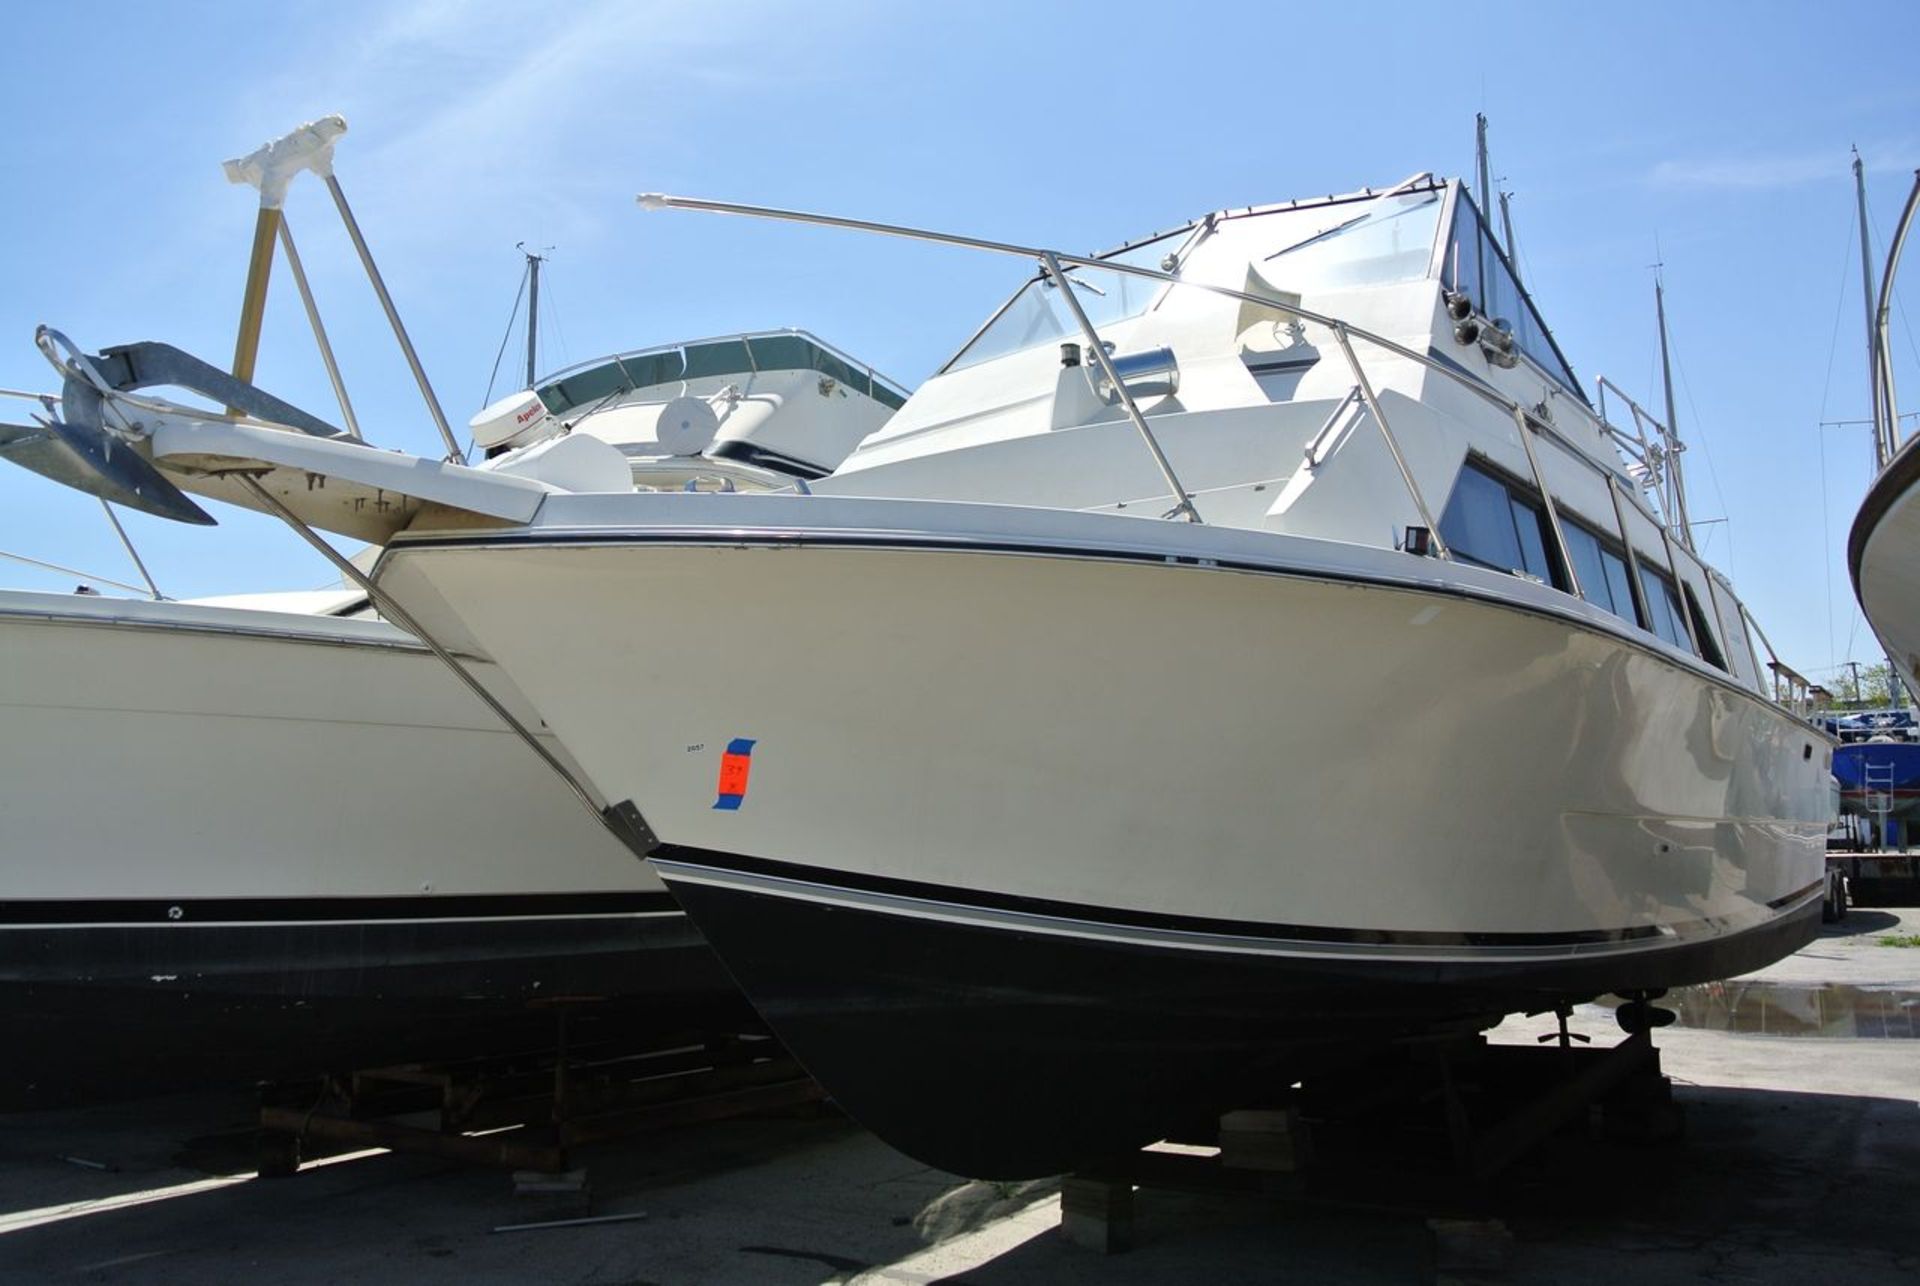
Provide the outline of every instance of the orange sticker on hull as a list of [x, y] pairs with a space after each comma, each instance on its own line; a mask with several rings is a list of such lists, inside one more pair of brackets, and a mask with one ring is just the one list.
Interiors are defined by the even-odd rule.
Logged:
[[713, 808], [717, 810], [739, 810], [747, 792], [751, 766], [751, 753], [756, 742], [752, 739], [736, 738], [731, 740], [721, 758], [717, 787], [717, 797]]

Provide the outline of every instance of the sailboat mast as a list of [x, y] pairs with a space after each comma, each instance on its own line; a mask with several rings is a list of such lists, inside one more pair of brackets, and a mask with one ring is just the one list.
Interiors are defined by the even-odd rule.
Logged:
[[1920, 204], [1920, 171], [1915, 172], [1915, 182], [1896, 228], [1879, 285], [1878, 302], [1872, 322], [1873, 328], [1870, 352], [1874, 366], [1877, 417], [1876, 432], [1880, 462], [1884, 465], [1899, 449], [1898, 415], [1890, 352], [1890, 316], [1892, 305], [1891, 292], [1906, 238]]
[[1852, 170], [1856, 188], [1869, 378], [1871, 388], [1870, 415], [1873, 428], [1876, 469], [1884, 467], [1888, 458], [1881, 426], [1880, 399], [1882, 390], [1879, 368], [1878, 331], [1875, 320], [1875, 292], [1870, 250], [1867, 202], [1862, 159], [1856, 146], [1853, 150]]
[[534, 388], [537, 375], [536, 367], [540, 269], [543, 257], [532, 252], [524, 252], [528, 261], [529, 283], [529, 299], [526, 335], [526, 388]]
[[1688, 513], [1681, 459], [1683, 448], [1679, 438], [1664, 306], [1664, 289], [1660, 277], [1656, 275], [1656, 305], [1665, 401], [1666, 429], [1670, 486], [1673, 502], [1671, 517], [1678, 529], [1675, 534], [1689, 551], [1696, 551]]
[[1492, 206], [1490, 189], [1488, 145], [1487, 140], [1487, 119], [1483, 113], [1476, 113], [1476, 155], [1479, 207], [1484, 217], [1491, 213]]
[[1502, 226], [1506, 253], [1510, 269], [1517, 280], [1519, 276], [1519, 269], [1517, 257], [1517, 249], [1513, 232], [1509, 206], [1510, 193], [1503, 190], [1498, 195], [1499, 210]]

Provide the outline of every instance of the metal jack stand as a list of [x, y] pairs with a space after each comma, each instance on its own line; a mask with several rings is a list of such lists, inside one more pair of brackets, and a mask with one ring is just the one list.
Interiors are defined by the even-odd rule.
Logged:
[[1210, 1137], [1179, 1138], [1070, 1176], [1062, 1187], [1062, 1232], [1072, 1242], [1103, 1253], [1120, 1253], [1133, 1245], [1138, 1190], [1251, 1195], [1309, 1208], [1365, 1208], [1424, 1218], [1433, 1236], [1439, 1273], [1497, 1273], [1510, 1253], [1512, 1236], [1490, 1216], [1497, 1178], [1554, 1134], [1585, 1124], [1597, 1104], [1607, 1138], [1658, 1142], [1678, 1137], [1683, 1122], [1646, 1027], [1608, 1048], [1583, 1048], [1584, 1037], [1567, 1029], [1568, 1011], [1557, 1010], [1558, 1029], [1539, 1038], [1544, 1046], [1489, 1045], [1479, 1035], [1454, 1033], [1353, 1051], [1344, 1058], [1327, 1059], [1269, 1105], [1224, 1114]]

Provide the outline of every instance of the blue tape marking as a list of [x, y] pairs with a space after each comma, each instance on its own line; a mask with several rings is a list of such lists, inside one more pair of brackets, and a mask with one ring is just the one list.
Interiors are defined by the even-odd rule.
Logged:
[[736, 794], [722, 794], [717, 798], [713, 808], [717, 810], [723, 810], [734, 811], [738, 810], [743, 800], [744, 796]]
[[756, 743], [756, 739], [736, 738], [730, 741], [725, 753], [739, 755], [750, 755], [753, 747]]

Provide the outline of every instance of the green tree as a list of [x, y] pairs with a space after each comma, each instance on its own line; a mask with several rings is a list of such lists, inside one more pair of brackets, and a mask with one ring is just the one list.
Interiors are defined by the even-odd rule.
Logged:
[[1839, 703], [1854, 707], [1873, 707], [1886, 704], [1901, 705], [1905, 703], [1903, 691], [1889, 664], [1884, 661], [1856, 666], [1851, 662], [1837, 673], [1832, 687]]

